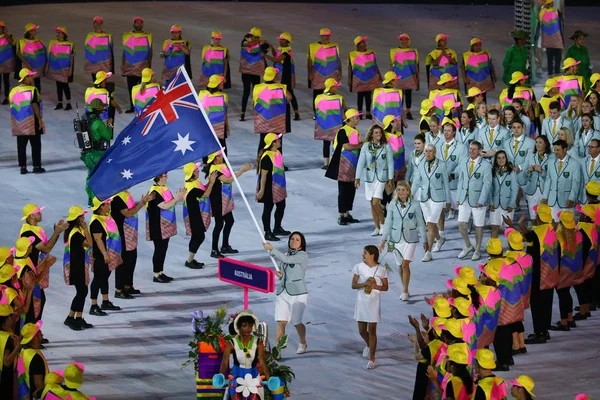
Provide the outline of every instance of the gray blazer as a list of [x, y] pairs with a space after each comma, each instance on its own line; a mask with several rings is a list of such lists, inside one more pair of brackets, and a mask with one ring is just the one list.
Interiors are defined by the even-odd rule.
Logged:
[[[458, 167], [461, 160], [468, 155], [465, 145], [456, 137], [448, 149], [448, 156], [446, 159], [446, 141], [441, 142], [436, 152], [437, 158], [443, 162], [449, 178], [448, 178], [450, 190], [456, 190], [458, 183]], [[452, 173], [453, 179], [449, 180]]]
[[277, 290], [277, 295], [281, 294], [284, 290], [291, 296], [295, 296], [308, 293], [305, 281], [305, 274], [308, 263], [308, 254], [304, 251], [299, 251], [293, 255], [284, 254], [275, 248], [268, 252], [279, 262], [283, 273], [283, 276]]
[[[534, 195], [538, 187], [543, 194], [548, 169], [551, 164], [554, 157], [552, 154], [546, 154], [541, 162], [538, 156], [534, 152], [528, 154], [526, 164], [524, 171], [526, 175], [526, 179], [525, 186], [524, 190], [525, 194], [530, 196]], [[527, 168], [531, 165], [540, 165], [544, 171], [540, 173], [537, 171], [527, 172]]]
[[577, 135], [582, 126], [581, 120], [581, 116], [576, 116], [573, 118], [568, 118], [567, 115], [567, 110], [566, 110], [561, 113], [561, 117], [568, 121], [573, 130], [574, 135]]
[[527, 181], [527, 175], [526, 170], [528, 165], [527, 162], [529, 154], [535, 152], [535, 140], [522, 135], [519, 141], [516, 153], [514, 148], [515, 142], [515, 138], [513, 137], [505, 141], [503, 149], [507, 154], [507, 158], [514, 166], [519, 166], [520, 170], [517, 174], [517, 180], [519, 185], [525, 185]]
[[600, 140], [600, 131], [595, 130], [588, 132], [587, 137], [584, 132], [579, 138], [579, 132], [576, 132], [577, 137], [575, 143], [577, 150], [578, 156], [582, 159], [587, 158], [588, 154], [587, 147], [592, 139]]
[[448, 181], [448, 175], [443, 162], [436, 158], [432, 161], [431, 168], [431, 172], [429, 169], [429, 163], [425, 158], [420, 164], [413, 178], [411, 190], [414, 194], [417, 188], [421, 188], [419, 198], [415, 200], [424, 202], [430, 199], [436, 202], [450, 203], [451, 201], [450, 189]]
[[517, 177], [517, 173], [513, 172], [501, 174], [498, 171], [496, 175], [493, 179], [492, 188], [490, 199], [490, 204], [496, 208], [500, 207], [505, 210], [509, 208], [516, 209], [516, 201], [518, 189]]
[[503, 148], [503, 142], [509, 138], [510, 132], [504, 127], [497, 125], [494, 129], [494, 138], [491, 143], [489, 139], [491, 129], [489, 125], [485, 125], [484, 127], [478, 130], [477, 139], [482, 145], [482, 150], [486, 151], [491, 149], [495, 150], [499, 150]]
[[558, 136], [558, 132], [561, 127], [566, 127], [573, 131], [572, 124], [571, 126], [570, 120], [565, 119], [561, 116], [557, 122], [556, 126], [555, 135], [552, 135], [552, 129], [554, 124], [552, 118], [550, 117], [545, 118], [542, 122], [542, 127], [541, 134], [547, 136], [549, 141], [551, 145], [556, 141]]
[[407, 182], [412, 182], [415, 173], [419, 164], [425, 159], [424, 152], [418, 157], [415, 156], [415, 150], [413, 150], [407, 154], [406, 160], [407, 170], [406, 177], [405, 177]]
[[398, 243], [402, 239], [408, 243], [419, 243], [419, 236], [423, 241], [427, 240], [426, 228], [420, 205], [415, 201], [409, 199], [404, 209], [401, 206], [401, 201], [393, 201], [388, 204], [387, 210], [388, 210], [383, 229], [383, 234], [382, 238], [393, 243]]
[[579, 197], [579, 193], [581, 182], [581, 164], [573, 157], [567, 155], [564, 160], [562, 170], [558, 174], [559, 160], [555, 157], [548, 167], [548, 173], [546, 179], [542, 198], [547, 200], [548, 206], [557, 206], [563, 208], [567, 208], [567, 201], [570, 200], [577, 204]]
[[426, 140], [426, 144], [432, 144], [436, 147], [438, 147], [439, 143], [444, 142], [445, 140], [444, 136], [442, 131], [440, 130], [434, 139], [432, 132], [426, 132], [425, 135]]
[[394, 162], [391, 147], [387, 144], [378, 149], [373, 156], [368, 149], [373, 145], [369, 142], [363, 144], [360, 153], [357, 166], [356, 179], [361, 179], [364, 171], [365, 175], [365, 182], [371, 183], [376, 179], [380, 182], [386, 182], [393, 179], [394, 175]]
[[586, 158], [581, 160], [580, 162], [582, 170], [582, 177], [580, 189], [580, 204], [586, 204], [587, 202], [585, 186], [589, 181], [594, 180], [600, 182], [600, 160], [595, 162], [593, 170], [591, 168], [591, 156], [588, 155]]
[[478, 130], [477, 126], [473, 131], [469, 131], [468, 127], [462, 127], [457, 130], [456, 136], [456, 140], [458, 140], [465, 148], [467, 155], [470, 142], [477, 139]]
[[481, 158], [475, 166], [472, 174], [470, 176], [469, 172], [471, 159], [468, 157], [462, 160], [459, 166], [459, 173], [457, 193], [457, 200], [461, 205], [466, 201], [469, 206], [476, 207], [478, 203], [485, 207], [489, 204], [489, 197], [492, 185], [492, 168], [490, 163]]

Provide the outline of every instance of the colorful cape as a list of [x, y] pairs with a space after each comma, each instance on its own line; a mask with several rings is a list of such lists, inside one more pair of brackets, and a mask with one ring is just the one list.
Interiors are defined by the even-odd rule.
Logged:
[[160, 84], [156, 83], [148, 83], [145, 88], [143, 94], [141, 91], [141, 84], [133, 87], [131, 93], [132, 101], [134, 105], [134, 109], [137, 115], [141, 113], [146, 106], [152, 99], [156, 97], [161, 88]]
[[566, 288], [577, 285], [583, 282], [583, 238], [582, 234], [579, 230], [575, 230], [575, 236], [574, 241], [566, 240], [561, 234], [557, 233], [558, 241], [560, 245], [560, 253], [561, 255], [559, 269], [559, 279], [556, 288], [559, 289]]
[[[177, 226], [176, 221], [175, 206], [173, 206], [168, 209], [159, 208], [160, 212], [160, 226], [162, 239], [166, 239], [176, 235], [177, 233]], [[155, 192], [161, 196], [164, 202], [169, 202], [174, 198], [168, 187], [164, 186], [153, 185], [150, 189], [149, 193]], [[151, 242], [150, 233], [149, 214], [146, 212], [146, 240]], [[148, 208], [148, 203], [145, 207]]]
[[103, 103], [107, 105], [106, 109], [100, 114], [100, 118], [105, 124], [108, 119], [108, 110], [111, 98], [109, 91], [103, 88], [88, 87], [84, 95], [85, 103], [85, 112], [90, 112], [93, 110], [89, 107], [93, 99], [100, 99]]
[[[123, 226], [124, 239], [125, 243], [125, 251], [131, 251], [136, 249], [138, 245], [138, 215], [136, 214], [131, 217], [125, 218]], [[127, 190], [121, 192], [116, 195], [121, 198], [128, 208], [128, 209], [132, 209], [135, 207], [136, 203], [132, 195]]]
[[71, 57], [75, 55], [75, 46], [73, 42], [66, 41], [60, 42], [57, 40], [51, 40], [48, 47], [48, 70], [47, 77], [52, 80], [65, 83], [69, 81], [71, 74], [72, 61]]
[[[206, 188], [203, 183], [198, 180], [190, 182], [185, 182], [186, 196], [185, 194], [183, 205], [183, 212], [184, 224], [186, 231], [186, 236], [192, 236], [193, 234], [189, 214], [187, 203], [187, 197], [190, 191], [196, 188], [200, 189], [205, 192]], [[200, 213], [205, 230], [207, 230], [210, 225], [212, 216], [210, 204], [210, 197], [204, 198], [198, 198]]]
[[181, 45], [191, 48], [191, 44], [186, 40], [176, 40], [168, 39], [163, 42], [162, 50], [164, 55], [164, 67], [162, 73], [162, 80], [167, 81], [177, 71], [179, 67], [185, 65], [186, 56], [181, 48]]
[[316, 113], [314, 135], [314, 139], [321, 140], [332, 141], [343, 124], [344, 104], [344, 100], [342, 96], [337, 94], [319, 94], [314, 101]]
[[47, 49], [40, 39], [37, 38], [33, 40], [25, 39], [19, 39], [19, 50], [21, 55], [28, 64], [32, 67], [31, 69], [36, 72], [35, 78], [41, 78], [45, 76], [45, 71], [48, 60]]
[[390, 50], [390, 62], [392, 71], [401, 78], [397, 82], [396, 87], [401, 89], [408, 90], [416, 89], [419, 85], [417, 72], [419, 59], [418, 50], [414, 48], [394, 48]]
[[494, 287], [483, 285], [478, 285], [476, 288], [480, 296], [480, 301], [481, 303], [475, 314], [473, 321], [476, 325], [477, 337], [477, 345], [479, 349], [484, 348], [492, 344], [500, 315], [501, 295], [500, 291]]
[[463, 61], [465, 69], [465, 75], [469, 80], [465, 82], [467, 90], [472, 87], [476, 87], [484, 91], [489, 91], [494, 90], [495, 86], [492, 77], [492, 62], [491, 57], [488, 51], [484, 50], [476, 53], [474, 52], [467, 52], [463, 53]]
[[127, 32], [123, 34], [122, 44], [124, 48], [123, 53], [123, 58], [121, 66], [121, 73], [125, 76], [136, 76], [140, 77], [143, 69], [150, 67], [151, 62], [150, 58], [152, 53], [152, 35], [144, 32], [139, 33], [133, 32]]
[[368, 50], [364, 52], [353, 51], [349, 53], [349, 61], [352, 71], [352, 85], [351, 90], [356, 93], [361, 92], [369, 92], [380, 86], [381, 81], [377, 64], [375, 52], [372, 50]]
[[241, 52], [239, 72], [243, 74], [253, 75], [257, 75], [261, 76], [264, 72], [265, 68], [265, 58], [261, 55], [262, 51], [261, 44], [257, 43], [250, 46], [245, 46], [241, 48]]
[[113, 64], [113, 48], [112, 35], [107, 33], [99, 33], [91, 32], [87, 34], [84, 44], [85, 52], [84, 72], [88, 74], [95, 74], [101, 71], [110, 72], [114, 71]]
[[[438, 82], [440, 78], [444, 73], [448, 73], [454, 77], [458, 77], [458, 64], [451, 64], [448, 57], [444, 56], [441, 58], [438, 65], [434, 66], [433, 61], [437, 59], [441, 53], [441, 49], [435, 49], [427, 56], [426, 64], [429, 69], [429, 91], [439, 89]], [[456, 52], [450, 49], [446, 49], [447, 52], [451, 54], [454, 60], [458, 60]], [[452, 88], [458, 89], [458, 78], [453, 83]]]
[[[70, 233], [68, 239], [64, 244], [63, 270], [64, 280], [67, 285], [71, 285], [70, 279], [71, 271], [71, 239], [76, 233], [80, 233], [85, 239], [85, 234], [82, 228], [73, 228]], [[85, 249], [84, 266], [85, 285], [89, 285], [90, 281], [89, 271], [91, 267], [90, 258], [90, 248]]]
[[212, 125], [215, 132], [220, 139], [225, 139], [229, 134], [229, 128], [226, 123], [228, 106], [228, 95], [222, 92], [211, 93], [206, 90], [199, 91], [199, 99]]
[[558, 10], [552, 7], [548, 8], [542, 8], [539, 15], [541, 30], [541, 48], [549, 48], [564, 49], [564, 44], [563, 35], [561, 31], [561, 24]]
[[[234, 210], [234, 201], [232, 191], [232, 184], [221, 182], [221, 186], [222, 196], [221, 195], [222, 203], [222, 216], [224, 216], [230, 212]], [[213, 164], [210, 169], [209, 174], [215, 171], [221, 173], [227, 177], [231, 177], [232, 173], [225, 164]]]
[[383, 127], [383, 121], [386, 115], [392, 115], [399, 118], [402, 117], [403, 101], [403, 92], [401, 89], [389, 88], [376, 88], [373, 93], [373, 103], [372, 108], [373, 122]]
[[[278, 47], [275, 51], [275, 58], [279, 57], [282, 53], [288, 53], [290, 57], [291, 67], [291, 89], [294, 89], [296, 87], [295, 68], [294, 57], [293, 52], [290, 46], [286, 47]], [[276, 81], [281, 81], [281, 77], [283, 69], [283, 63], [274, 63], [274, 67], [279, 70], [276, 76]]]
[[10, 39], [15, 40], [14, 36], [10, 35], [10, 37], [4, 34], [0, 34], [0, 74], [11, 73], [15, 71], [16, 61], [14, 50], [14, 46], [11, 44]]
[[[262, 156], [261, 160], [266, 157], [270, 158], [273, 166], [272, 171], [272, 203], [279, 203], [287, 197], [286, 182], [283, 160], [282, 154], [278, 151], [265, 151]], [[259, 173], [257, 177], [257, 188], [256, 192], [259, 193], [261, 174]]]
[[324, 84], [327, 78], [335, 78], [338, 82], [341, 78], [340, 70], [341, 64], [339, 55], [340, 53], [337, 43], [322, 44], [317, 42], [309, 45], [308, 52], [308, 57], [312, 64], [312, 74], [310, 83], [310, 87], [314, 90], [324, 89]]
[[226, 47], [214, 47], [210, 45], [205, 45], [202, 50], [201, 60], [202, 59], [201, 67], [200, 86], [206, 87], [211, 76], [216, 75], [224, 76], [225, 72], [225, 66], [227, 58], [228, 50]]
[[100, 222], [107, 235], [105, 245], [107, 252], [107, 256], [108, 260], [104, 259], [108, 266], [109, 271], [115, 270], [123, 261], [121, 257], [122, 244], [118, 228], [116, 222], [109, 216], [101, 216], [93, 213], [90, 224], [96, 220]]
[[532, 230], [538, 238], [540, 245], [540, 289], [543, 290], [555, 288], [559, 280], [559, 244], [556, 232], [554, 230], [550, 224], [541, 224], [543, 225], [534, 226]]
[[254, 120], [254, 133], [286, 133], [286, 120], [287, 100], [286, 96], [287, 92], [286, 86], [278, 83], [264, 83], [255, 86], [253, 90]]

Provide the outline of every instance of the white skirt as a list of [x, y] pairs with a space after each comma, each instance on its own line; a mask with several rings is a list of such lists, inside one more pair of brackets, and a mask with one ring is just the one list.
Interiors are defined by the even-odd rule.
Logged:
[[529, 214], [530, 219], [533, 221], [537, 217], [536, 213], [533, 209], [536, 205], [540, 204], [540, 201], [542, 197], [542, 193], [539, 187], [538, 187], [533, 195], [526, 195], [527, 202]]
[[374, 198], [381, 199], [383, 198], [383, 192], [385, 188], [385, 182], [380, 182], [375, 178], [373, 182], [365, 182], [365, 195], [367, 200], [370, 201]]
[[275, 321], [285, 321], [289, 323], [291, 322], [294, 326], [302, 323], [303, 314], [307, 304], [308, 294], [292, 296], [285, 290], [282, 293], [276, 296], [275, 311]]
[[401, 241], [395, 244], [395, 249], [398, 251], [394, 251], [393, 254], [397, 265], [401, 265], [403, 261], [412, 261], [413, 259], [417, 243], [408, 243], [401, 239]]
[[505, 227], [505, 222], [504, 224], [503, 216], [508, 216], [512, 222], [513, 218], [514, 220], [514, 210], [510, 212], [509, 212], [501, 207], [497, 207], [494, 211], [490, 211], [489, 224], [492, 225]]
[[380, 322], [381, 316], [381, 304], [380, 302], [381, 292], [374, 289], [370, 295], [365, 294], [363, 289], [359, 289], [357, 295], [357, 299], [355, 308], [354, 319], [360, 322], [376, 323]]

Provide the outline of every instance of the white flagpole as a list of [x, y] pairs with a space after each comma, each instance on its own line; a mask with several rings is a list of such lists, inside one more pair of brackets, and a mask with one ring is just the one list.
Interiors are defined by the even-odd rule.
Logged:
[[[262, 243], [266, 243], [263, 232], [259, 225], [236, 175], [222, 147], [218, 137], [215, 132], [206, 114], [195, 89], [192, 92], [207, 123], [212, 133], [214, 138], [219, 145], [223, 159], [229, 169], [240, 194], [250, 214], [251, 218], [258, 233]], [[188, 82], [194, 89], [194, 87], [183, 65], [180, 69]], [[279, 266], [273, 257], [269, 255], [275, 269], [278, 271], [280, 270]]]

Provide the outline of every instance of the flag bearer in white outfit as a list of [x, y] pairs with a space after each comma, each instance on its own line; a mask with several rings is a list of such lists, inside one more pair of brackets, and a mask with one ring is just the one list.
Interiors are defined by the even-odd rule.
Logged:
[[[455, 123], [452, 119], [445, 118], [442, 125], [443, 132], [445, 140], [439, 145], [436, 153], [438, 158], [443, 161], [447, 172], [451, 196], [451, 208], [449, 212], [449, 219], [455, 218], [456, 202], [456, 193], [458, 181], [458, 166], [460, 161], [467, 156], [467, 147], [461, 140], [456, 137], [457, 133], [457, 129]], [[438, 224], [439, 232], [441, 239], [440, 246], [445, 239], [444, 229], [445, 221], [445, 211], [444, 210]], [[439, 249], [436, 242], [431, 252], [437, 252]]]
[[[445, 167], [444, 162], [436, 158], [436, 148], [431, 144], [425, 145], [425, 159], [419, 166], [414, 176], [411, 188], [413, 192], [420, 187], [420, 195], [415, 200], [420, 201], [428, 232], [427, 236], [428, 248], [431, 250], [435, 240], [441, 243], [437, 246], [441, 249], [443, 242], [440, 236], [437, 224], [444, 208], [449, 209], [451, 198], [450, 189], [448, 181], [448, 174]], [[422, 260], [424, 262], [431, 261], [432, 257], [432, 253], [429, 249], [425, 254]]]
[[[480, 252], [483, 236], [483, 229], [488, 202], [492, 184], [492, 168], [490, 163], [483, 160], [480, 155], [481, 149], [481, 144], [477, 141], [473, 141], [469, 146], [469, 157], [461, 162], [459, 166], [458, 173], [457, 201], [458, 207], [458, 220], [459, 230], [464, 241], [465, 246], [458, 256], [461, 259], [465, 259], [473, 252], [471, 260], [475, 261], [481, 258]], [[473, 223], [476, 233], [476, 244], [475, 249], [471, 244], [468, 234], [467, 228], [467, 224], [471, 215], [473, 215]]]
[[500, 150], [495, 154], [492, 170], [492, 189], [490, 199], [490, 214], [491, 238], [498, 238], [499, 228], [503, 223], [503, 219], [506, 215], [512, 221], [514, 214], [518, 189], [517, 174], [514, 170], [513, 165], [507, 159], [507, 155], [504, 150]]
[[383, 239], [380, 245], [380, 251], [383, 251], [387, 242], [394, 247], [393, 253], [397, 264], [399, 265], [399, 272], [403, 287], [403, 291], [400, 297], [401, 300], [408, 301], [409, 297], [410, 267], [416, 247], [421, 238], [425, 251], [429, 249], [427, 242], [426, 230], [421, 208], [418, 202], [411, 199], [411, 195], [410, 185], [404, 181], [400, 181], [397, 186], [392, 201], [388, 206], [388, 211], [383, 231]]
[[559, 221], [558, 212], [567, 210], [573, 211], [578, 200], [581, 186], [581, 167], [579, 162], [574, 158], [567, 154], [567, 143], [563, 140], [558, 140], [553, 143], [555, 157], [548, 167], [547, 175], [541, 201], [542, 204], [546, 204], [551, 207], [553, 219], [557, 224]]
[[491, 164], [496, 151], [503, 148], [503, 143], [508, 139], [510, 131], [504, 127], [500, 125], [500, 113], [494, 109], [490, 109], [487, 114], [489, 123], [478, 130], [477, 141], [481, 144], [482, 148], [481, 156], [488, 160]]
[[519, 209], [520, 201], [522, 196], [523, 188], [526, 184], [527, 180], [527, 175], [526, 171], [527, 167], [527, 162], [529, 154], [533, 153], [535, 146], [535, 141], [526, 135], [525, 124], [519, 120], [514, 120], [511, 125], [512, 137], [504, 142], [504, 148], [508, 161], [513, 165], [513, 170], [517, 175], [517, 180], [519, 187], [519, 189], [516, 201], [516, 209]]
[[[590, 181], [595, 181], [600, 182], [600, 139], [591, 139], [587, 146], [588, 156], [581, 160], [582, 174], [582, 183], [584, 188]], [[586, 191], [582, 188], [580, 198], [580, 204], [586, 204], [587, 202]]]

